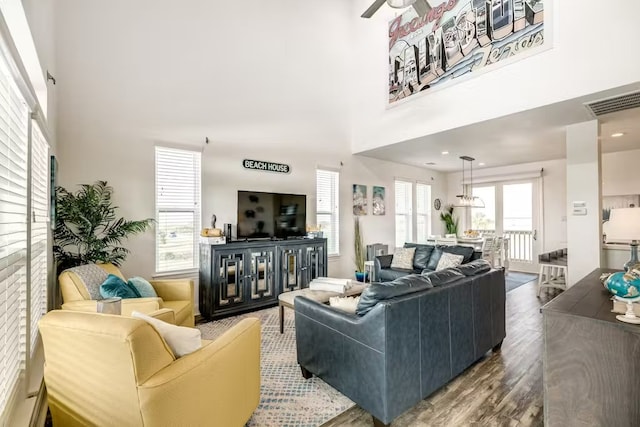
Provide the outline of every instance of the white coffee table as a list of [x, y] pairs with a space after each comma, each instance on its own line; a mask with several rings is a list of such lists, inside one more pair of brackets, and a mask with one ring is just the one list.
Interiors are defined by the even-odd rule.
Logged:
[[296, 296], [303, 296], [318, 302], [327, 303], [331, 297], [338, 296], [351, 296], [360, 295], [364, 289], [368, 284], [353, 282], [353, 286], [344, 293], [332, 292], [328, 291], [312, 290], [307, 288], [298, 290], [281, 293], [278, 297], [279, 303], [280, 329], [280, 333], [282, 334], [284, 330], [284, 308], [287, 307], [293, 309]]

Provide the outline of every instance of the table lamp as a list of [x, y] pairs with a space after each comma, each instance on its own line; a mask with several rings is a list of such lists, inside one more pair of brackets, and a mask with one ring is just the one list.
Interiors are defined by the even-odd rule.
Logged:
[[630, 267], [638, 262], [638, 246], [640, 238], [640, 208], [619, 208], [611, 210], [610, 217], [607, 226], [607, 231], [606, 236], [608, 242], [625, 243], [629, 242], [631, 250], [631, 259], [624, 264], [624, 270], [628, 271]]

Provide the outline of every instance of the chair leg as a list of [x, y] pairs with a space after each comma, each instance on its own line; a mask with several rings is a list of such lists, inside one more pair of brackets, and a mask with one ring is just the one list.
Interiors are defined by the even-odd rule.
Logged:
[[541, 264], [540, 266], [538, 282], [537, 297], [540, 297], [544, 281], [545, 273], [545, 266]]
[[391, 425], [389, 424], [383, 423], [383, 422], [376, 418], [377, 417], [372, 416], [373, 420], [373, 423], [374, 427], [388, 427]]
[[312, 378], [313, 374], [304, 367], [302, 366], [300, 366], [301, 368], [302, 375], [304, 379], [308, 379]]

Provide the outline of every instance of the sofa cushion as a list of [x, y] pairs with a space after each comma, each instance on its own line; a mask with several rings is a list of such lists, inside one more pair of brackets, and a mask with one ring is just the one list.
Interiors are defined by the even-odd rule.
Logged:
[[174, 325], [136, 311], [133, 311], [131, 316], [145, 321], [151, 325], [162, 337], [173, 352], [174, 356], [178, 358], [198, 350], [202, 346], [201, 337], [201, 332], [199, 329], [179, 326]]
[[471, 261], [472, 257], [474, 253], [474, 248], [467, 246], [454, 245], [452, 246], [443, 246], [442, 249], [444, 253], [450, 253], [458, 255], [463, 255], [463, 264]]
[[137, 290], [141, 297], [156, 297], [158, 296], [153, 287], [146, 279], [139, 277], [133, 277], [128, 280], [129, 285], [133, 286]]
[[445, 285], [461, 279], [466, 276], [455, 268], [451, 268], [438, 271], [429, 272], [421, 276], [426, 277], [430, 280], [433, 287], [437, 287]]
[[440, 258], [443, 252], [443, 246], [438, 245], [433, 248], [433, 249], [427, 265], [426, 269], [433, 271], [435, 271], [437, 267]]
[[407, 269], [411, 270], [413, 267], [413, 259], [415, 252], [416, 248], [414, 247], [412, 248], [398, 248], [393, 255], [391, 266], [392, 269]]
[[[396, 297], [419, 291], [433, 287], [430, 280], [427, 276], [412, 274], [397, 279], [391, 282], [387, 282], [373, 283], [363, 291], [356, 309], [356, 314], [360, 316], [364, 315], [370, 311], [378, 302], [390, 299]], [[461, 276], [463, 274], [457, 273]]]
[[353, 297], [353, 296], [340, 297], [340, 296], [329, 297], [329, 305], [334, 308], [351, 314], [355, 314], [357, 306], [360, 299], [360, 296]]
[[404, 247], [415, 247], [415, 253], [413, 259], [413, 267], [414, 271], [420, 272], [426, 268], [434, 248], [433, 245], [418, 244], [410, 243], [405, 243]]
[[402, 269], [382, 269], [379, 273], [379, 277], [375, 278], [377, 282], [390, 282], [398, 278], [414, 273], [414, 270]]
[[441, 256], [435, 271], [438, 271], [459, 266], [463, 262], [464, 256], [445, 252]]
[[100, 293], [103, 298], [108, 298], [119, 297], [124, 299], [131, 298], [140, 298], [140, 295], [134, 286], [126, 282], [116, 275], [109, 274], [104, 282], [100, 286]]
[[471, 276], [483, 273], [489, 271], [491, 268], [491, 264], [486, 260], [482, 259], [478, 259], [465, 264], [459, 265], [455, 269], [460, 272], [466, 276]]

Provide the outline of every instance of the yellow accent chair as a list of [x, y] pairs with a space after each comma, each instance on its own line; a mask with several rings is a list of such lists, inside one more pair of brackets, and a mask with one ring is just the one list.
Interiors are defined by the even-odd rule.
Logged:
[[[173, 279], [171, 280], [155, 280], [149, 281], [159, 297], [155, 298], [134, 298], [122, 300], [122, 315], [130, 316], [133, 311], [138, 311], [180, 326], [194, 327], [194, 287], [192, 279]], [[67, 310], [93, 312], [97, 312], [97, 300], [92, 299], [81, 277], [75, 272], [71, 270], [65, 270], [59, 276], [59, 283], [63, 300], [62, 309]], [[95, 264], [108, 274], [114, 274], [126, 281], [119, 269], [114, 264]]]
[[62, 310], [55, 310], [46, 314], [39, 323], [45, 354], [44, 374], [49, 406], [54, 426], [72, 427], [77, 426], [205, 426], [235, 427], [244, 425], [258, 405], [260, 392], [260, 321], [252, 317], [242, 320], [214, 341], [203, 340], [199, 350], [176, 359], [165, 341], [151, 325], [140, 319], [123, 316]]

